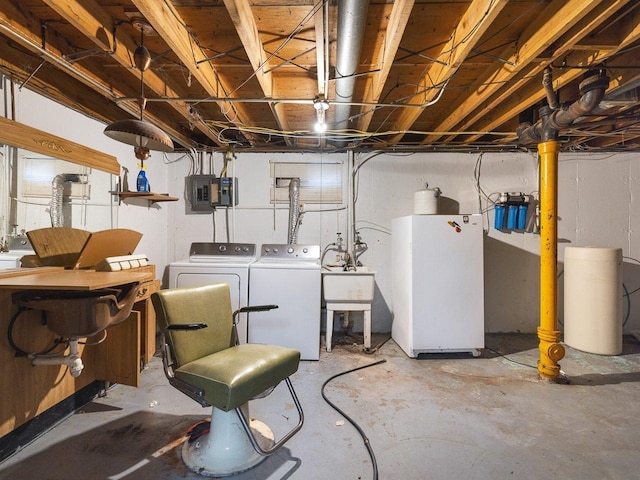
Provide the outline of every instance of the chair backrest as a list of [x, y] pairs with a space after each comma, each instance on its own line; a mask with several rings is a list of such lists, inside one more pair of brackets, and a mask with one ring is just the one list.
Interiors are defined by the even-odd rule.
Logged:
[[189, 331], [167, 330], [165, 334], [176, 368], [202, 357], [230, 347], [234, 345], [232, 312], [229, 286], [225, 282], [200, 286], [177, 288], [162, 290], [153, 294], [151, 298], [156, 312], [158, 324], [162, 330], [166, 329], [169, 325], [201, 323], [206, 324], [207, 328], [201, 330]]

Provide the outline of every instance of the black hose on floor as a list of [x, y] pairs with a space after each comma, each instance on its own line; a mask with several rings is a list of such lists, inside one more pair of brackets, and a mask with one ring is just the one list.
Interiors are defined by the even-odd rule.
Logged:
[[324, 400], [335, 410], [347, 420], [350, 424], [354, 426], [362, 438], [371, 459], [373, 470], [373, 480], [378, 480], [378, 470], [375, 455], [368, 439], [362, 428], [351, 418], [343, 411], [328, 399], [324, 392], [325, 387], [333, 380], [338, 377], [360, 370], [381, 364], [387, 361], [383, 359], [376, 362], [345, 371], [332, 376], [323, 383], [321, 390], [321, 394]]

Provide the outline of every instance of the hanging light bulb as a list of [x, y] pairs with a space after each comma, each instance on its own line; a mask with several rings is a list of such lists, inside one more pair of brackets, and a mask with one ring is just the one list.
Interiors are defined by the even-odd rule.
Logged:
[[166, 152], [172, 152], [174, 148], [173, 142], [163, 130], [143, 120], [143, 114], [146, 104], [146, 99], [144, 95], [144, 72], [149, 68], [151, 61], [151, 54], [144, 45], [144, 30], [151, 30], [151, 26], [143, 19], [136, 19], [133, 25], [141, 30], [141, 43], [134, 52], [134, 63], [140, 72], [141, 94], [138, 100], [140, 111], [140, 120], [130, 119], [117, 121], [110, 124], [104, 129], [104, 134], [120, 142], [134, 146], [136, 158], [143, 160], [149, 158], [151, 150]]
[[325, 120], [325, 112], [329, 109], [329, 104], [323, 95], [318, 95], [314, 100], [313, 105], [316, 111], [316, 122], [314, 126], [314, 130], [319, 133], [322, 133], [326, 131], [327, 127]]

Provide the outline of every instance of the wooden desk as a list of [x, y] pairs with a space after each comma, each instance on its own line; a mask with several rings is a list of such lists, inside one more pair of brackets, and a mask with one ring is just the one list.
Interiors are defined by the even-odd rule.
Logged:
[[[66, 270], [56, 267], [49, 267], [3, 271], [0, 275], [0, 391], [5, 392], [0, 398], [0, 436], [3, 436], [97, 380], [139, 386], [141, 366], [150, 360], [155, 352], [155, 336], [156, 332], [155, 315], [150, 299], [151, 293], [160, 288], [160, 281], [155, 279], [155, 267], [149, 266], [141, 269], [116, 272], [98, 272], [90, 270]], [[66, 366], [32, 366], [28, 358], [16, 356], [8, 341], [7, 332], [11, 319], [17, 310], [12, 301], [13, 293], [26, 290], [93, 290], [140, 282], [136, 301], [128, 319], [106, 330], [107, 338], [99, 344], [104, 332], [98, 333], [95, 337], [87, 339], [87, 345], [81, 346], [82, 357], [85, 368], [79, 377], [75, 378], [68, 374]], [[20, 315], [13, 328], [13, 340], [25, 351], [41, 351], [52, 343], [56, 336], [43, 325], [40, 311], [27, 311]]]
[[23, 290], [60, 290], [89, 291], [137, 282], [139, 283], [149, 280], [151, 276], [148, 272], [136, 272], [132, 270], [113, 272], [100, 272], [92, 270], [66, 270], [56, 267], [46, 267], [30, 269], [17, 269], [13, 273], [0, 277], [0, 289]]

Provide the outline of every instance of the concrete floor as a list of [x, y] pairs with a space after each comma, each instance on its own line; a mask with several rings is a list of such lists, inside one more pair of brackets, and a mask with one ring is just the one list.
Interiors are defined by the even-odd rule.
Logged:
[[[323, 382], [334, 374], [383, 359], [387, 362], [334, 379], [326, 388], [327, 396], [358, 423], [366, 433], [376, 457], [380, 479], [537, 479], [557, 477], [567, 479], [640, 479], [640, 344], [634, 337], [625, 338], [623, 354], [609, 358], [568, 349], [561, 366], [572, 382], [568, 385], [549, 384], [536, 380], [537, 340], [534, 335], [487, 335], [487, 348], [480, 359], [463, 356], [434, 356], [420, 360], [410, 359], [390, 340], [373, 354], [364, 354], [358, 346], [338, 344], [330, 354], [323, 351], [319, 362], [303, 362], [293, 380], [306, 415], [304, 428], [276, 454], [236, 479], [313, 479], [355, 480], [372, 478], [372, 464], [358, 432], [322, 399], [320, 392]], [[97, 399], [0, 465], [0, 479], [67, 479], [71, 478], [156, 480], [204, 478], [190, 472], [181, 462], [180, 447], [186, 428], [210, 413], [167, 384], [158, 358], [144, 370], [140, 389], [116, 385], [109, 389], [106, 397]], [[295, 421], [295, 411], [284, 386], [280, 386], [269, 398], [251, 403], [251, 415], [269, 424], [277, 435]]]

